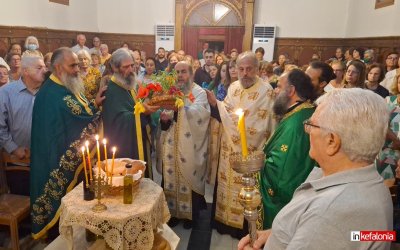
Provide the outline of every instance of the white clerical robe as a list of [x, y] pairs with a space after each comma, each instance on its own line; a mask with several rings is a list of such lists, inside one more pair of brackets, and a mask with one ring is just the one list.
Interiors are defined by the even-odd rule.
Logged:
[[178, 115], [177, 122], [173, 121], [171, 125], [167, 131], [163, 131], [162, 155], [164, 190], [171, 215], [174, 217], [184, 219], [192, 219], [192, 191], [204, 196], [205, 189], [206, 169], [206, 164], [208, 156], [208, 131], [210, 116], [210, 109], [207, 98], [206, 92], [196, 84], [192, 84], [192, 93], [195, 98], [193, 103], [185, 99], [185, 106], [178, 111]]
[[221, 145], [217, 177], [218, 185], [216, 199], [215, 220], [232, 227], [241, 229], [243, 224], [243, 209], [238, 200], [238, 194], [242, 186], [241, 175], [235, 172], [231, 167], [229, 161], [229, 155], [233, 152], [242, 152], [240, 137], [237, 127], [238, 121], [238, 116], [234, 113], [239, 108], [243, 109], [246, 128], [247, 142], [248, 152], [262, 151], [263, 147], [267, 140], [275, 129], [276, 121], [272, 108], [274, 100], [274, 94], [273, 89], [270, 84], [263, 82], [258, 76], [256, 82], [252, 87], [245, 89], [243, 88], [239, 81], [232, 83], [228, 90], [225, 100], [217, 102], [223, 129], [221, 140]]

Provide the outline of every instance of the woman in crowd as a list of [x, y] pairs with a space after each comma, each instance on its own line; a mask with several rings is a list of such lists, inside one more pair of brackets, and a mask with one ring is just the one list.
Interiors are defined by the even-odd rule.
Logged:
[[154, 58], [152, 57], [148, 57], [145, 62], [145, 73], [138, 78], [139, 83], [143, 84], [147, 84], [152, 82], [153, 80], [151, 79], [152, 75], [156, 73], [155, 70], [155, 63], [156, 63]]
[[25, 49], [27, 49], [23, 52], [22, 56], [30, 55], [31, 56], [38, 56], [43, 58], [43, 57], [42, 53], [38, 50], [39, 48], [39, 44], [38, 39], [34, 36], [28, 36], [25, 41]]
[[7, 54], [6, 61], [10, 68], [9, 75], [9, 82], [18, 80], [21, 76], [21, 56], [20, 54], [12, 53], [11, 54]]
[[263, 61], [265, 62], [261, 62], [259, 68], [259, 75], [261, 79], [263, 79], [264, 82], [268, 83], [274, 88], [276, 88], [278, 79], [278, 77], [273, 71], [273, 66], [271, 63], [267, 62]]
[[236, 60], [230, 60], [228, 66], [229, 66], [228, 69], [231, 79], [231, 83], [232, 83], [238, 80], [238, 73], [236, 67]]
[[385, 98], [390, 112], [389, 125], [385, 143], [375, 162], [378, 171], [384, 179], [390, 179], [394, 178], [395, 174], [395, 170], [397, 166], [397, 162], [400, 158], [400, 141], [399, 137], [400, 129], [400, 107], [399, 103], [400, 99], [400, 74], [397, 74], [394, 79], [391, 93], [395, 94]]
[[105, 62], [105, 61], [109, 59], [110, 57], [111, 59], [111, 54], [109, 53], [109, 49], [107, 44], [101, 44], [100, 47], [100, 51], [101, 53], [100, 58], [100, 62], [103, 66]]
[[224, 54], [220, 53], [218, 54], [216, 54], [215, 59], [216, 64], [220, 66], [224, 61], [227, 61], [227, 59]]
[[91, 66], [94, 68], [99, 70], [102, 75], [105, 69], [105, 66], [100, 63], [101, 59], [99, 54], [95, 53], [92, 53], [91, 56], [91, 62], [92, 60]]
[[[213, 88], [214, 90], [214, 87], [220, 83], [216, 82], [214, 83], [215, 80], [220, 67], [216, 64], [215, 65], [214, 63], [209, 66], [209, 72], [211, 79], [211, 81], [209, 82], [202, 82], [202, 84], [201, 84], [203, 88], [211, 90], [210, 87], [211, 84]], [[215, 94], [216, 92], [216, 87], [215, 89]]]
[[331, 66], [336, 77], [335, 79], [331, 80], [325, 88], [324, 87], [325, 92], [328, 92], [330, 89], [335, 88], [343, 88], [344, 85], [343, 84], [344, 72], [345, 66], [343, 62], [341, 61], [336, 60], [331, 63]]
[[201, 64], [199, 60], [197, 59], [196, 58], [193, 62], [193, 66], [192, 64], [193, 69], [193, 73], [195, 73], [198, 68], [201, 68]]
[[364, 49], [360, 48], [357, 48], [353, 50], [353, 55], [352, 53], [353, 59], [362, 61], [363, 63], [364, 61], [363, 62], [364, 54]]
[[94, 100], [99, 89], [100, 82], [101, 78], [101, 75], [99, 70], [92, 67], [91, 66], [91, 57], [87, 51], [85, 50], [80, 50], [77, 54], [79, 62], [80, 74], [81, 77], [84, 83], [85, 91], [85, 97], [90, 101]]
[[379, 84], [384, 78], [384, 71], [383, 67], [379, 64], [377, 63], [373, 63], [368, 67], [367, 71], [367, 75], [366, 88], [369, 89], [384, 98], [385, 98], [389, 95], [389, 91], [385, 88]]
[[343, 86], [346, 88], [352, 88], [356, 87], [361, 88], [365, 88], [365, 80], [366, 76], [365, 71], [365, 67], [364, 63], [358, 60], [352, 60], [347, 67], [345, 75], [343, 81]]
[[9, 81], [8, 69], [3, 65], [0, 65], [0, 87], [8, 83]]
[[176, 64], [177, 62], [178, 64], [179, 58], [179, 57], [177, 53], [171, 53], [168, 57], [168, 65], [166, 69], [167, 72], [171, 72], [174, 68]]

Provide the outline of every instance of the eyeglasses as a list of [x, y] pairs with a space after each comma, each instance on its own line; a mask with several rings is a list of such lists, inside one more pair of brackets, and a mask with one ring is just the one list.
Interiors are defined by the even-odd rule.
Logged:
[[305, 132], [309, 134], [311, 130], [312, 127], [319, 128], [321, 129], [321, 127], [310, 122], [312, 121], [309, 119], [308, 119], [304, 121], [303, 122]]

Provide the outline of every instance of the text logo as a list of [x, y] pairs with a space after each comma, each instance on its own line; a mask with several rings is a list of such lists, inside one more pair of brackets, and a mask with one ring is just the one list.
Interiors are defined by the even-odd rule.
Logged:
[[351, 231], [351, 241], [396, 241], [396, 232], [394, 231]]

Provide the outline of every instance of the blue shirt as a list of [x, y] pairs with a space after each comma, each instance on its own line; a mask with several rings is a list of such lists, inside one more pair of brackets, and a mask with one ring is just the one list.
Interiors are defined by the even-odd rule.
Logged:
[[32, 112], [36, 93], [32, 94], [20, 78], [19, 80], [8, 83], [0, 88], [0, 147], [3, 147], [9, 154], [19, 147], [25, 147], [30, 148], [31, 136]]

